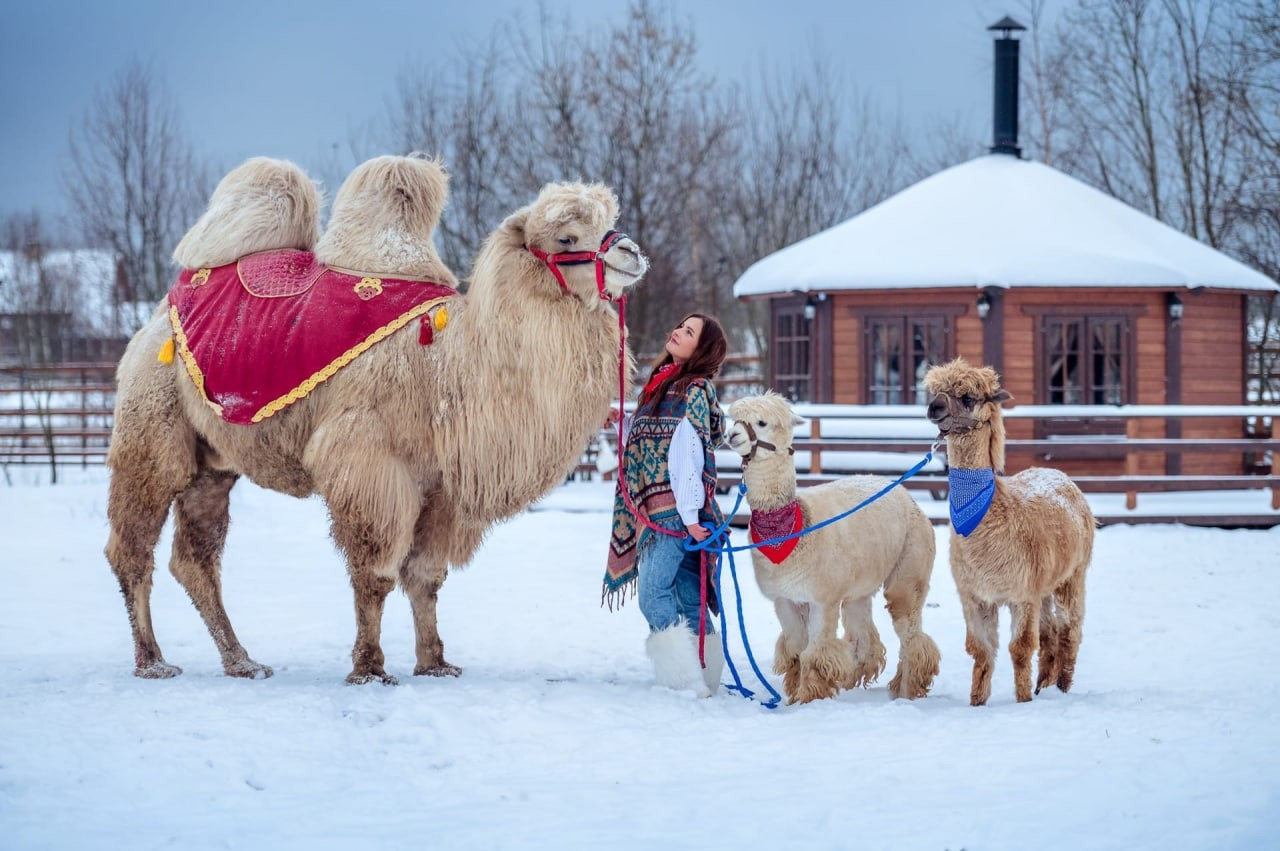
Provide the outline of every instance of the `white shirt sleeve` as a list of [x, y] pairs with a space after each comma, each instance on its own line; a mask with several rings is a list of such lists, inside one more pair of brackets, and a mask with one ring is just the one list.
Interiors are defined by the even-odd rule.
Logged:
[[681, 519], [686, 526], [696, 524], [705, 501], [705, 492], [702, 480], [702, 474], [705, 461], [702, 442], [689, 419], [685, 417], [681, 419], [672, 437], [669, 449], [668, 463], [671, 485]]

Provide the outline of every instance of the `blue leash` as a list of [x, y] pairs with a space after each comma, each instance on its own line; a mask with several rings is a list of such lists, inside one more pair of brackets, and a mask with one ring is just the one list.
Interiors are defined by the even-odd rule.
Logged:
[[[722, 525], [717, 527], [711, 521], [703, 524], [712, 533], [701, 543], [689, 537], [684, 540], [684, 549], [691, 551], [708, 551], [727, 554], [737, 602], [737, 616], [745, 652], [752, 669], [758, 680], [772, 696], [769, 701], [759, 701], [764, 708], [776, 709], [782, 697], [769, 683], [758, 667], [747, 638], [742, 606], [742, 600], [733, 553], [765, 546], [771, 546], [809, 534], [845, 518], [882, 497], [895, 487], [920, 472], [933, 458], [932, 448], [921, 461], [888, 485], [848, 510], [812, 526], [784, 536], [736, 547], [728, 545], [728, 529], [732, 520], [736, 516], [747, 491], [744, 480], [739, 482], [737, 500]], [[718, 562], [715, 572], [715, 588], [720, 607], [721, 640], [725, 660], [734, 679], [734, 684], [725, 686], [727, 690], [739, 692], [745, 699], [753, 699], [755, 693], [744, 686], [729, 653], [723, 595], [721, 591], [721, 570]], [[722, 538], [725, 543], [721, 546], [715, 546]]]

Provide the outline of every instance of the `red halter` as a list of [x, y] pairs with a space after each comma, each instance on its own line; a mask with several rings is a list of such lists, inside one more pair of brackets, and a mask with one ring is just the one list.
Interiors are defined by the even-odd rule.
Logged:
[[525, 246], [535, 257], [544, 262], [552, 272], [564, 292], [570, 295], [574, 294], [569, 288], [559, 267], [563, 265], [579, 265], [585, 263], [595, 263], [597, 292], [600, 298], [607, 301], [616, 300], [605, 290], [605, 266], [604, 257], [618, 241], [627, 238], [625, 234], [611, 230], [604, 235], [599, 249], [595, 251], [582, 251], [548, 254], [531, 245]]

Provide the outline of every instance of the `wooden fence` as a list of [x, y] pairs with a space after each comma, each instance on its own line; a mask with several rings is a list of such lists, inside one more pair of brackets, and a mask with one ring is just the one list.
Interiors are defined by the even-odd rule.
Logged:
[[[1136, 510], [1140, 494], [1269, 489], [1272, 512], [1225, 518], [1223, 525], [1279, 525], [1280, 513], [1280, 406], [1124, 406], [1101, 409], [1089, 406], [1020, 406], [1005, 412], [1006, 420], [1081, 418], [1124, 422], [1123, 433], [1007, 440], [1007, 453], [1034, 453], [1036, 457], [1122, 458], [1124, 474], [1073, 476], [1085, 492], [1125, 494], [1125, 509]], [[0, 369], [0, 464], [98, 464], [104, 461], [110, 438], [115, 393], [114, 364], [68, 364], [51, 367]], [[920, 406], [798, 405], [794, 410], [808, 422], [798, 430], [795, 445], [799, 483], [814, 484], [852, 473], [869, 472], [895, 476], [910, 468], [931, 446], [935, 432]], [[1239, 454], [1245, 472], [1220, 475], [1140, 474], [1139, 458], [1152, 455]], [[1170, 423], [1222, 417], [1240, 418], [1242, 438], [1139, 438], [1138, 423], [1155, 418]], [[945, 446], [938, 447], [933, 464], [904, 484], [910, 489], [928, 491], [938, 500], [946, 496]], [[718, 452], [721, 486], [727, 490], [738, 484], [737, 455], [724, 449]], [[592, 441], [574, 472], [580, 478], [597, 478]]]

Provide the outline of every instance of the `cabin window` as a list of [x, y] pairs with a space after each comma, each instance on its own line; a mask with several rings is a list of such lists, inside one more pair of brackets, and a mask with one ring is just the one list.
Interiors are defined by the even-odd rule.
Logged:
[[813, 346], [812, 333], [814, 322], [805, 316], [803, 302], [795, 305], [776, 304], [774, 311], [773, 360], [773, 387], [794, 402], [813, 402]]
[[1131, 390], [1128, 376], [1133, 360], [1129, 318], [1121, 316], [1055, 316], [1041, 316], [1041, 358], [1042, 372], [1039, 383], [1045, 404], [1086, 405], [1121, 405], [1129, 402]]
[[947, 316], [904, 316], [882, 315], [866, 317], [864, 324], [866, 379], [866, 404], [927, 404], [928, 398], [923, 383], [924, 374], [931, 365], [951, 359], [951, 318]]

